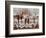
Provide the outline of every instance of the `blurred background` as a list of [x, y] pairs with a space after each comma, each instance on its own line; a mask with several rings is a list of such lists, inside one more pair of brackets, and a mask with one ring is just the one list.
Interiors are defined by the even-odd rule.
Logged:
[[[0, 0], [0, 38], [5, 38], [5, 0]], [[45, 3], [45, 9], [46, 9], [46, 0], [6, 0], [6, 1], [26, 1], [27, 2], [28, 1], [28, 2], [44, 2]], [[26, 37], [12, 37], [12, 38], [46, 38], [46, 30], [45, 30], [45, 35], [42, 35], [42, 36], [26, 36]], [[46, 20], [45, 20], [45, 25], [46, 25]], [[45, 13], [45, 16], [46, 16], [46, 13]], [[46, 12], [46, 10], [45, 11]], [[46, 17], [45, 18], [46, 19]], [[45, 27], [46, 27], [46, 26]], [[46, 28], [45, 28], [46, 29]]]

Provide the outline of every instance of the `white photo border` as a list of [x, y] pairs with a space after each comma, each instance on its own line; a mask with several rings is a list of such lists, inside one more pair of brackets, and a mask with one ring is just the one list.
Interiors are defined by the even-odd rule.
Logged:
[[[38, 33], [42, 32], [42, 6], [35, 6], [29, 5], [31, 6], [21, 5], [10, 5], [10, 34], [23, 34], [34, 33]], [[13, 8], [38, 8], [39, 10], [39, 29], [23, 29], [19, 30], [21, 29], [17, 30], [13, 30]]]

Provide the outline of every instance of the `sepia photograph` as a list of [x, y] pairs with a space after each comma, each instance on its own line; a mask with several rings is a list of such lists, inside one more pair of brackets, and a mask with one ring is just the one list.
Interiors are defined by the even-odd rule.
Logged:
[[14, 17], [13, 22], [13, 28], [14, 30], [21, 29], [39, 29], [39, 9], [35, 8], [13, 8], [13, 19]]

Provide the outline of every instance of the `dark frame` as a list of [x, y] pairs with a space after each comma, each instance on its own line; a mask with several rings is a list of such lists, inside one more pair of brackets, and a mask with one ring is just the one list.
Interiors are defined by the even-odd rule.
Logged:
[[[25, 36], [34, 36], [41, 35], [45, 35], [45, 3], [35, 2], [26, 2], [14, 1], [5, 1], [5, 37], [12, 37]], [[36, 6], [41, 5], [42, 5], [43, 11], [42, 10], [43, 17], [42, 15], [43, 19], [43, 23], [42, 21], [43, 25], [43, 33], [39, 33], [29, 34], [23, 34], [15, 35], [17, 34], [13, 35], [9, 35], [9, 22], [10, 24], [9, 19], [10, 19], [9, 15], [10, 17], [9, 10], [10, 12], [9, 7], [10, 4], [19, 4], [28, 5], [32, 4], [30, 5], [38, 5]]]

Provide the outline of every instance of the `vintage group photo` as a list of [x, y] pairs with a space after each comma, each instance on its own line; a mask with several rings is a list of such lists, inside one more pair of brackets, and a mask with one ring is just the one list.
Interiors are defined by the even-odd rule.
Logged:
[[39, 9], [35, 8], [13, 8], [13, 28], [14, 30], [19, 29], [39, 29]]

